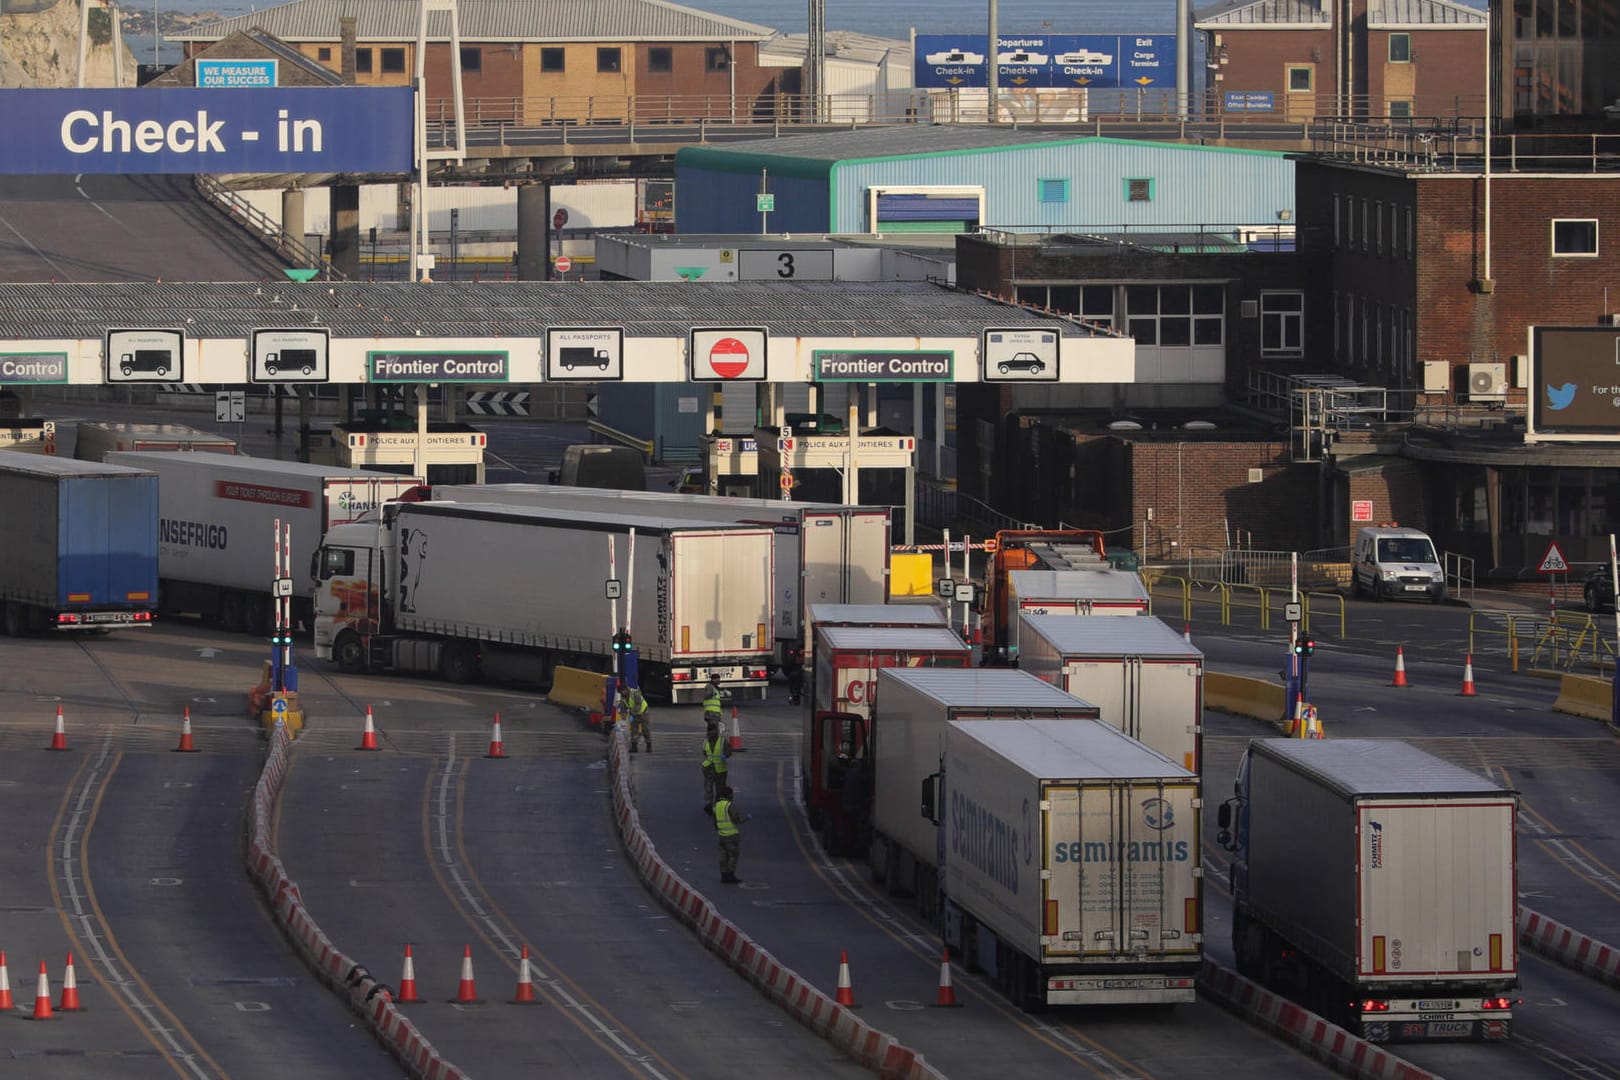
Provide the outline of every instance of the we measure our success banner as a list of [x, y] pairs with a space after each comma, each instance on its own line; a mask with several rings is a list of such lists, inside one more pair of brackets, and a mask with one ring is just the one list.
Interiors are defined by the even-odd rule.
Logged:
[[172, 89], [0, 90], [0, 174], [124, 173], [129, 174], [209, 174], [259, 172], [408, 172], [412, 166], [413, 91], [407, 87], [266, 87], [250, 89]]

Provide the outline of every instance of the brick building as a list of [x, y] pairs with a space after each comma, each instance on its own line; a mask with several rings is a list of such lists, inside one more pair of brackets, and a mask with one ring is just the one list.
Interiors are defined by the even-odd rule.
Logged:
[[1454, 0], [1223, 0], [1195, 12], [1194, 29], [1204, 35], [1212, 110], [1270, 111], [1300, 121], [1319, 116], [1405, 118], [1479, 116], [1484, 112], [1485, 12]]

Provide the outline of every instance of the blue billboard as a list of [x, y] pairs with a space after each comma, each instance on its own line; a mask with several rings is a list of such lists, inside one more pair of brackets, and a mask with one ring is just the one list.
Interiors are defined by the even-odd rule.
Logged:
[[274, 59], [198, 59], [195, 64], [195, 85], [204, 88], [264, 88], [276, 86], [278, 81], [278, 61]]
[[234, 89], [173, 88], [66, 90], [24, 89], [0, 91], [0, 174], [199, 174], [285, 172], [408, 173], [413, 165], [413, 92], [410, 88], [300, 87], [242, 93]]
[[993, 57], [984, 35], [918, 34], [915, 40], [914, 83], [919, 88], [987, 87], [989, 63], [997, 63], [997, 84], [1003, 87], [1090, 88], [1175, 87], [1175, 34], [1105, 35], [1042, 34], [1032, 35], [999, 35]]

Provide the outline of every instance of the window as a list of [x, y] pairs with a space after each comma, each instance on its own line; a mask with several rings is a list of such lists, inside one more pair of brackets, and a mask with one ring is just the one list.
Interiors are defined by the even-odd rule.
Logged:
[[1262, 292], [1260, 299], [1261, 321], [1261, 350], [1263, 355], [1285, 355], [1298, 356], [1303, 354], [1303, 292]]
[[385, 74], [401, 74], [406, 71], [405, 48], [382, 48], [380, 52], [381, 71]]
[[1375, 249], [1378, 254], [1382, 254], [1384, 249], [1384, 226], [1383, 205], [1381, 201], [1374, 203], [1375, 239]]
[[373, 72], [373, 54], [371, 48], [357, 48], [355, 56], [356, 73], [369, 74]]
[[1343, 355], [1346, 362], [1354, 362], [1354, 325], [1355, 303], [1353, 294], [1345, 296], [1345, 305], [1343, 325]]
[[1335, 249], [1339, 247], [1342, 241], [1340, 196], [1335, 192], [1332, 197], [1333, 243]]
[[1310, 93], [1313, 88], [1313, 68], [1306, 66], [1289, 66], [1287, 70], [1287, 84], [1289, 92], [1299, 92]]
[[565, 71], [564, 49], [560, 47], [542, 47], [540, 51], [540, 68], [543, 73], [559, 73]]
[[317, 59], [322, 62], [329, 62], [332, 58], [332, 49], [329, 47], [319, 47], [317, 50]]
[[1369, 241], [1371, 228], [1369, 201], [1364, 197], [1361, 201], [1361, 250], [1365, 253], [1369, 251]]
[[1039, 179], [1037, 183], [1038, 187], [1038, 203], [1067, 203], [1069, 199], [1069, 181], [1065, 179]]
[[1410, 35], [1406, 33], [1392, 33], [1388, 40], [1388, 58], [1390, 63], [1409, 63], [1411, 58]]
[[481, 73], [481, 48], [475, 47], [461, 47], [460, 52], [460, 65], [463, 73]]
[[1552, 224], [1552, 252], [1554, 256], [1585, 257], [1595, 257], [1598, 253], [1598, 221], [1594, 219], [1553, 219]]
[[1414, 207], [1405, 207], [1406, 235], [1406, 252], [1409, 260], [1415, 258], [1415, 231], [1414, 218], [1415, 212]]
[[730, 66], [729, 50], [725, 47], [708, 47], [705, 51], [705, 71], [710, 72], [723, 72], [729, 70]]
[[1412, 115], [1412, 101], [1404, 99], [1400, 100], [1389, 100], [1388, 105], [1388, 114], [1390, 118], [1410, 119]]
[[653, 73], [671, 73], [673, 68], [672, 55], [672, 49], [668, 47], [651, 47], [648, 51], [648, 72]]
[[1145, 202], [1152, 201], [1154, 180], [1150, 179], [1138, 178], [1125, 180], [1125, 201], [1130, 202]]
[[1389, 223], [1390, 251], [1392, 255], [1399, 255], [1399, 209], [1396, 204], [1392, 202], [1389, 208]]
[[1355, 242], [1355, 201], [1353, 197], [1347, 196], [1345, 200], [1346, 208], [1346, 223], [1345, 228], [1347, 249], [1353, 249]]
[[1369, 306], [1365, 301], [1361, 306], [1359, 346], [1357, 354], [1361, 366], [1367, 366], [1369, 351]]
[[337, 576], [352, 576], [354, 572], [355, 558], [355, 549], [329, 547], [321, 549], [323, 557], [321, 561], [320, 574], [321, 581]]
[[1115, 287], [1104, 285], [1086, 285], [1081, 290], [1079, 315], [1085, 320], [1109, 325], [1113, 324], [1115, 300]]
[[1338, 292], [1334, 290], [1332, 297], [1333, 320], [1331, 337], [1332, 341], [1333, 358], [1336, 363], [1342, 358], [1342, 352], [1340, 332], [1343, 316], [1343, 299]]
[[1383, 306], [1374, 304], [1373, 317], [1373, 348], [1375, 363], [1378, 368], [1382, 369], [1385, 361], [1383, 327]]
[[621, 69], [621, 49], [617, 47], [599, 47], [596, 51], [597, 61], [596, 68], [599, 73], [618, 73]]
[[[1135, 285], [1126, 287], [1127, 329], [1138, 345], [1159, 346], [1221, 346], [1224, 342], [1225, 292], [1223, 285]], [[1088, 307], [1092, 288], [1088, 286], [1086, 302]]]

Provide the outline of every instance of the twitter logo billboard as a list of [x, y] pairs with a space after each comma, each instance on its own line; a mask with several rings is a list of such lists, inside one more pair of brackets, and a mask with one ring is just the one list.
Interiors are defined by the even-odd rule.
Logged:
[[1547, 385], [1545, 388], [1549, 410], [1558, 411], [1568, 408], [1573, 402], [1577, 388], [1576, 384], [1567, 382], [1559, 386]]

